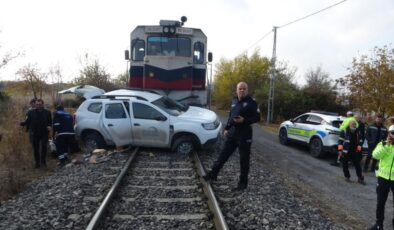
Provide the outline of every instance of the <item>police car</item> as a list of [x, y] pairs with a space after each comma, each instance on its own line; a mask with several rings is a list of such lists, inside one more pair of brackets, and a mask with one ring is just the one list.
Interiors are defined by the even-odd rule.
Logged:
[[291, 141], [308, 145], [310, 149], [310, 154], [315, 157], [322, 157], [327, 152], [336, 152], [337, 145], [340, 133], [340, 129], [339, 128], [344, 119], [344, 118], [334, 113], [315, 111], [305, 113], [297, 117], [284, 122], [279, 126], [279, 140], [281, 144], [286, 145]]

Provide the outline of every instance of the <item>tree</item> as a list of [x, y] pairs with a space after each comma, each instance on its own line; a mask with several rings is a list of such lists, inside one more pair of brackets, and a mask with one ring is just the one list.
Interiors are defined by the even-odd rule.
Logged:
[[355, 105], [356, 106], [365, 110], [394, 114], [394, 110], [394, 65], [394, 49], [385, 46], [382, 48], [375, 47], [372, 52], [371, 56], [363, 55], [358, 58], [353, 58], [352, 65], [349, 69], [351, 73], [344, 78], [345, 84], [349, 90], [350, 94], [350, 98]]
[[[297, 69], [291, 69], [287, 64], [278, 62], [275, 72], [274, 107], [273, 109], [274, 113], [273, 121], [278, 121], [295, 117], [301, 113], [305, 112], [304, 104], [302, 103], [303, 99], [299, 86], [294, 83], [294, 76]], [[267, 99], [264, 101], [265, 103], [262, 111], [266, 111], [268, 104], [268, 84], [267, 86], [267, 90], [265, 95]]]
[[256, 50], [250, 58], [245, 54], [238, 56], [233, 60], [221, 59], [219, 63], [216, 66], [217, 72], [216, 70], [214, 85], [213, 99], [216, 105], [220, 108], [227, 108], [229, 101], [231, 97], [235, 92], [236, 84], [241, 81], [247, 82], [249, 87], [249, 92], [256, 97], [259, 92], [261, 91], [261, 87], [265, 85], [268, 80], [268, 72], [270, 64], [269, 60], [265, 57], [260, 56]]
[[85, 57], [85, 62], [84, 66], [82, 70], [80, 70], [80, 76], [75, 79], [74, 80], [74, 84], [81, 85], [93, 85], [106, 91], [114, 90], [115, 86], [111, 83], [110, 74], [106, 72], [105, 68], [101, 66], [101, 65], [97, 59], [90, 61], [88, 58], [88, 54], [86, 54]]
[[2, 51], [1, 49], [2, 47], [0, 43], [0, 70], [5, 67], [6, 67], [7, 63], [8, 65], [10, 61], [16, 58], [21, 56], [22, 54], [22, 52], [14, 53], [10, 51]]
[[[269, 80], [269, 74], [271, 63], [269, 58], [260, 56], [257, 50], [249, 57], [245, 54], [239, 56], [232, 60], [227, 60], [223, 59], [216, 65], [217, 71], [215, 76], [214, 89], [214, 103], [220, 108], [227, 108], [231, 97], [235, 92], [236, 84], [240, 81], [246, 81], [249, 87], [249, 93], [256, 98], [256, 100], [259, 104], [262, 118], [266, 117], [268, 104]], [[293, 103], [298, 99], [299, 89], [293, 82], [295, 70], [288, 67], [287, 64], [278, 62], [275, 72], [274, 120], [295, 116], [297, 112], [301, 110], [297, 108], [300, 103]]]
[[[7, 66], [11, 60], [12, 60], [22, 55], [22, 54], [23, 53], [19, 52], [16, 54], [15, 54], [10, 51], [5, 51], [7, 52], [2, 51], [2, 47], [0, 43], [0, 70], [1, 70]], [[3, 101], [7, 99], [8, 98], [4, 91], [0, 88], [0, 101]]]
[[123, 74], [119, 74], [113, 81], [113, 84], [118, 88], [123, 88], [128, 86], [129, 78], [128, 74], [126, 73], [121, 73]]
[[337, 111], [341, 111], [342, 113], [343, 108], [337, 102], [337, 95], [336, 86], [330, 78], [328, 73], [322, 70], [320, 66], [314, 69], [310, 69], [306, 74], [305, 79], [306, 77], [306, 85], [302, 88], [302, 92], [304, 100], [304, 104], [308, 110], [316, 110]]
[[50, 67], [49, 74], [48, 73], [50, 80], [51, 78], [51, 93], [52, 101], [56, 103], [59, 103], [60, 101], [59, 95], [57, 92], [61, 90], [63, 81], [63, 77], [61, 71], [60, 65], [58, 63], [57, 65]]
[[25, 82], [31, 90], [33, 94], [34, 98], [42, 98], [44, 88], [46, 84], [45, 81], [47, 78], [48, 74], [46, 73], [41, 72], [36, 66], [37, 65], [28, 64], [17, 71], [17, 75], [19, 75]]

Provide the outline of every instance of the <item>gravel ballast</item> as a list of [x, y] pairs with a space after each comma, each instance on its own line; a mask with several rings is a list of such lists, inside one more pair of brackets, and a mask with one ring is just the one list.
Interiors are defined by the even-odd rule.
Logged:
[[[85, 229], [97, 208], [115, 179], [116, 175], [127, 158], [127, 154], [116, 153], [109, 156], [107, 161], [97, 164], [82, 163], [59, 168], [51, 176], [30, 184], [25, 191], [21, 193], [12, 200], [2, 203], [0, 207], [0, 229]], [[218, 180], [211, 183], [230, 229], [348, 229], [347, 227], [336, 223], [324, 216], [322, 210], [313, 206], [313, 203], [291, 191], [285, 182], [284, 178], [267, 167], [264, 162], [256, 160], [255, 156], [260, 154], [258, 149], [252, 149], [248, 188], [240, 193], [231, 191], [237, 184], [239, 173], [239, 155], [236, 151], [224, 166], [219, 175]], [[208, 170], [217, 157], [220, 147], [208, 152], [203, 153], [199, 156]], [[128, 229], [139, 229], [134, 226], [129, 226]], [[165, 229], [155, 225], [153, 229]]]

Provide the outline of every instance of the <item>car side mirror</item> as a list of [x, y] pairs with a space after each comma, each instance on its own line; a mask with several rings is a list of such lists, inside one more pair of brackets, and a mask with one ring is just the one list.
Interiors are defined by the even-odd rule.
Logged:
[[290, 122], [294, 123], [294, 118], [293, 118], [289, 120], [291, 121]]

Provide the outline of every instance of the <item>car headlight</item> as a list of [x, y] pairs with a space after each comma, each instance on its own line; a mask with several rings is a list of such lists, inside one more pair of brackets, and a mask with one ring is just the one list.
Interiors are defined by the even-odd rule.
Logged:
[[202, 127], [207, 130], [213, 130], [217, 128], [219, 126], [220, 122], [217, 118], [214, 122], [208, 123], [202, 123]]

